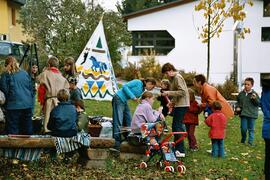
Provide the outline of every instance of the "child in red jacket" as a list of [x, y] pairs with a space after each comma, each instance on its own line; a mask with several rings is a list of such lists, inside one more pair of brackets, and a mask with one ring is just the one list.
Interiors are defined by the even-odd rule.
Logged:
[[210, 127], [209, 136], [211, 138], [212, 144], [212, 156], [215, 157], [221, 157], [223, 158], [225, 153], [224, 152], [224, 141], [225, 135], [226, 121], [227, 121], [226, 117], [221, 111], [222, 106], [221, 105], [218, 101], [214, 101], [212, 105], [213, 112], [205, 121], [206, 124]]
[[191, 151], [197, 151], [198, 149], [197, 143], [195, 135], [195, 129], [198, 124], [199, 124], [199, 120], [198, 116], [201, 111], [199, 105], [195, 99], [195, 95], [193, 90], [189, 88], [188, 91], [189, 91], [190, 101], [190, 106], [188, 110], [185, 114], [184, 116], [183, 123], [185, 124], [188, 135], [188, 137], [189, 147]]

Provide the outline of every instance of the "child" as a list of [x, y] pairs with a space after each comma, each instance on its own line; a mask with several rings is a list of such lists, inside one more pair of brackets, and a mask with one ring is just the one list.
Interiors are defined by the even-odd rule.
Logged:
[[50, 116], [49, 121], [47, 127], [51, 132], [49, 133], [53, 136], [62, 137], [69, 137], [76, 136], [77, 134], [77, 127], [76, 123], [77, 117], [77, 113], [75, 107], [69, 101], [69, 94], [68, 90], [65, 89], [61, 89], [57, 94], [57, 98], [60, 102], [59, 101], [58, 106], [54, 107], [50, 114]]
[[81, 112], [85, 110], [83, 100], [81, 93], [81, 92], [77, 87], [77, 81], [76, 77], [69, 77], [68, 80], [69, 84], [70, 96], [70, 100], [73, 105], [75, 105], [77, 112]]
[[37, 85], [38, 68], [38, 66], [37, 61], [38, 60], [34, 59], [30, 62], [29, 67], [30, 65], [30, 74], [32, 82], [33, 92], [33, 110], [32, 112], [34, 116], [34, 111], [36, 99]]
[[[140, 133], [143, 128], [145, 130], [142, 135], [142, 136], [146, 136], [149, 132], [148, 131], [148, 125], [145, 123], [153, 123], [157, 121], [158, 120], [163, 120], [165, 119], [161, 112], [161, 109], [158, 110], [160, 111], [153, 110], [152, 107], [154, 101], [154, 97], [152, 93], [148, 91], [147, 91], [143, 93], [141, 98], [142, 100], [141, 102], [137, 107], [135, 111], [132, 119], [131, 126], [132, 132], [136, 134]], [[152, 145], [156, 146], [157, 144], [155, 137], [150, 137], [149, 141], [150, 145]]]
[[215, 157], [221, 157], [223, 158], [225, 153], [224, 152], [224, 140], [225, 136], [226, 120], [227, 122], [226, 117], [221, 111], [222, 107], [220, 103], [218, 101], [214, 101], [212, 105], [213, 112], [205, 121], [206, 124], [210, 127], [209, 136], [211, 138], [212, 144], [212, 156]]
[[87, 132], [88, 130], [88, 117], [86, 113], [84, 111], [85, 109], [83, 99], [81, 93], [81, 92], [77, 87], [77, 78], [75, 77], [69, 77], [68, 80], [70, 86], [69, 90], [70, 94], [70, 100], [71, 102], [76, 108], [77, 113], [78, 117], [77, 121], [78, 129], [79, 131], [84, 130], [84, 132]]
[[[162, 113], [164, 116], [165, 118], [169, 113], [170, 115], [172, 111], [172, 107], [170, 105], [169, 107], [170, 101], [170, 100], [168, 96], [160, 96], [156, 99], [159, 101], [160, 101], [160, 106], [163, 107], [162, 112]], [[161, 88], [160, 92], [163, 93], [165, 91], [169, 91], [170, 87], [170, 85], [169, 80], [163, 79], [161, 82]]]
[[75, 77], [77, 76], [76, 71], [75, 63], [73, 58], [71, 57], [69, 57], [65, 59], [64, 62], [64, 76], [67, 80], [71, 77]]
[[261, 80], [262, 87], [261, 106], [264, 117], [263, 118], [262, 137], [264, 138], [265, 142], [265, 163], [264, 167], [265, 179], [270, 179], [270, 76], [266, 77], [263, 77]]
[[131, 128], [133, 133], [140, 133], [141, 124], [151, 122], [155, 122], [159, 119], [164, 121], [164, 117], [161, 112], [161, 109], [158, 111], [152, 109], [152, 105], [154, 101], [154, 97], [152, 93], [148, 91], [147, 91], [143, 93], [141, 99], [142, 100], [141, 102], [137, 107], [134, 113], [131, 124]]
[[[131, 121], [132, 119], [130, 110], [128, 105], [128, 101], [132, 99], [133, 101], [138, 102], [138, 98], [142, 95], [145, 90], [149, 91], [153, 90], [156, 84], [156, 83], [155, 79], [151, 78], [146, 78], [148, 79], [138, 80], [140, 79], [135, 79], [124, 84], [121, 89], [119, 89], [113, 97], [112, 102], [113, 127], [113, 137], [115, 140], [115, 144], [113, 149], [119, 151], [122, 140], [120, 132], [122, 127], [130, 127], [131, 125]], [[127, 133], [122, 135], [127, 136]]]
[[254, 82], [253, 78], [249, 77], [245, 79], [244, 84], [244, 88], [239, 94], [237, 97], [237, 105], [236, 112], [240, 115], [241, 121], [241, 133], [242, 137], [241, 139], [241, 143], [245, 143], [247, 135], [246, 136], [247, 130], [249, 133], [248, 143], [250, 146], [254, 146], [253, 142], [254, 140], [254, 133], [255, 121], [258, 117], [258, 108], [260, 101], [258, 94], [252, 89]]
[[[47, 127], [51, 132], [49, 133], [53, 136], [60, 137], [72, 137], [77, 135], [77, 127], [76, 123], [77, 119], [77, 113], [75, 107], [70, 103], [69, 98], [69, 94], [68, 90], [64, 89], [61, 89], [57, 94], [57, 98], [59, 101], [58, 105], [52, 109]], [[66, 152], [65, 155], [64, 159], [63, 159], [65, 163], [68, 163], [70, 159], [75, 153], [75, 151], [70, 151], [72, 152]], [[56, 150], [54, 149], [50, 151], [51, 158], [56, 158]]]
[[183, 123], [185, 124], [188, 135], [189, 147], [191, 151], [197, 151], [198, 149], [197, 142], [195, 136], [195, 128], [198, 124], [199, 123], [198, 114], [201, 112], [200, 109], [199, 105], [195, 99], [195, 94], [193, 90], [189, 88], [188, 91], [189, 91], [190, 101], [190, 106], [187, 112], [186, 112], [184, 116]]

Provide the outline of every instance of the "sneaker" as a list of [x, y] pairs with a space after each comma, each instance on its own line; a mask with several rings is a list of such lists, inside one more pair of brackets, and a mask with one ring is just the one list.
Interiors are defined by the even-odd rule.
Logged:
[[212, 152], [212, 150], [206, 150], [207, 153], [211, 154]]
[[175, 156], [178, 158], [185, 157], [185, 153], [182, 153], [178, 151], [175, 151]]
[[190, 151], [194, 152], [198, 151], [198, 148], [190, 148]]
[[251, 147], [255, 147], [256, 145], [252, 143], [248, 143], [249, 146]]

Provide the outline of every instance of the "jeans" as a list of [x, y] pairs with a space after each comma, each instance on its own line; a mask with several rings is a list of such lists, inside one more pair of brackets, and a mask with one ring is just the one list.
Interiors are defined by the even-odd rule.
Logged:
[[131, 123], [131, 115], [130, 110], [128, 106], [127, 102], [122, 102], [120, 98], [116, 95], [115, 94], [112, 100], [113, 114], [113, 137], [115, 140], [115, 148], [118, 149], [120, 148], [121, 140], [121, 130], [122, 126], [130, 127]]
[[[185, 128], [183, 122], [184, 115], [188, 108], [189, 107], [175, 107], [173, 113], [172, 132], [185, 132]], [[185, 153], [184, 142], [184, 140], [175, 145], [175, 150], [181, 151], [179, 152], [184, 153]], [[174, 141], [176, 141], [183, 135], [174, 135]]]
[[224, 158], [225, 155], [224, 150], [224, 139], [211, 139], [212, 143], [212, 156], [215, 157], [220, 157]]
[[265, 162], [264, 166], [265, 180], [269, 180], [270, 178], [270, 139], [264, 139], [265, 141]]
[[197, 147], [197, 143], [195, 135], [195, 131], [196, 125], [194, 124], [185, 124], [188, 135], [189, 148], [192, 149], [196, 149]]
[[23, 109], [7, 110], [6, 115], [6, 133], [9, 134], [17, 134], [26, 135], [30, 135], [33, 133], [32, 130], [32, 108], [27, 108], [29, 109]]
[[245, 143], [247, 136], [247, 130], [249, 134], [248, 144], [253, 144], [254, 138], [254, 134], [255, 120], [254, 118], [244, 117], [246, 116], [241, 116], [241, 134], [242, 136], [241, 143]]

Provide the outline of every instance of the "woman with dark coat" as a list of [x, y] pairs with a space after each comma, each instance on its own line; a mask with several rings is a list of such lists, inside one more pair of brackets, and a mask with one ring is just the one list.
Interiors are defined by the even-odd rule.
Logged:
[[6, 125], [5, 129], [7, 134], [17, 134], [28, 135], [32, 134], [32, 119], [33, 97], [33, 91], [31, 79], [30, 75], [25, 71], [20, 69], [17, 62], [15, 58], [11, 56], [8, 56], [5, 62], [5, 72], [1, 75], [0, 84], [0, 90], [5, 93], [6, 101], [4, 107], [6, 111]]

